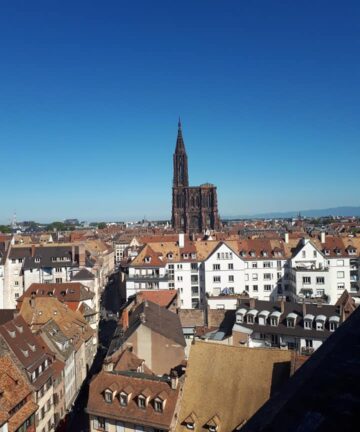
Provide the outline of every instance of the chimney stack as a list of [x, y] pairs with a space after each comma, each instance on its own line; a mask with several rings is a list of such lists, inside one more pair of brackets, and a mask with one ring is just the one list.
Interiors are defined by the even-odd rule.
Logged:
[[285, 243], [288, 244], [289, 242], [289, 233], [287, 232], [285, 232], [284, 239]]
[[85, 267], [85, 246], [82, 242], [82, 244], [79, 244], [78, 248], [79, 250], [79, 267]]
[[303, 300], [302, 307], [303, 318], [305, 317], [306, 313], [306, 305], [305, 300]]
[[35, 246], [36, 245], [32, 244], [31, 249], [31, 256], [34, 257], [35, 255]]
[[179, 233], [179, 238], [178, 240], [179, 248], [184, 248], [185, 238], [185, 234], [183, 233]]
[[178, 385], [178, 374], [176, 370], [172, 370], [170, 375], [171, 383], [171, 389], [176, 390]]
[[320, 235], [320, 239], [322, 244], [325, 244], [326, 239], [326, 235], [324, 231], [322, 231]]
[[284, 300], [281, 300], [280, 305], [281, 314], [283, 314], [285, 311], [285, 304]]

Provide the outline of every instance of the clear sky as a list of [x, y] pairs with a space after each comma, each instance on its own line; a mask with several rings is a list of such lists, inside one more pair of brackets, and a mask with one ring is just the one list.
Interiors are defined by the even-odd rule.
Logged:
[[178, 115], [182, 118], [183, 132], [189, 160], [190, 184], [210, 182], [217, 185], [220, 215], [225, 216], [360, 204], [360, 1], [321, 0], [187, 0], [70, 1], [2, 0], [0, 17], [0, 141], [1, 169], [0, 222], [8, 222], [15, 210], [19, 220], [56, 220], [73, 217], [89, 220], [171, 217], [172, 158], [176, 139]]

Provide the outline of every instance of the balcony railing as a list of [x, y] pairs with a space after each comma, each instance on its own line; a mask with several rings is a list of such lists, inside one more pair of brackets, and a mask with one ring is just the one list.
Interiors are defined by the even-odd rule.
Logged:
[[149, 281], [149, 282], [162, 281], [167, 281], [170, 279], [168, 273], [167, 273], [163, 275], [156, 274], [138, 275], [139, 274], [133, 275], [128, 275], [127, 278], [128, 281], [140, 282], [144, 282]]
[[302, 347], [301, 350], [301, 354], [304, 355], [309, 355], [313, 354], [314, 350], [314, 348], [310, 347]]

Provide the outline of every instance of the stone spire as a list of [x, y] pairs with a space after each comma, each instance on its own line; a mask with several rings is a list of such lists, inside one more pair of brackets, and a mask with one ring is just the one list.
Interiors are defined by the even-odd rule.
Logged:
[[187, 156], [184, 142], [182, 134], [182, 127], [180, 118], [179, 117], [178, 127], [178, 131], [175, 152], [173, 158], [174, 164], [174, 168], [173, 187], [186, 187], [189, 185], [188, 174], [188, 167]]

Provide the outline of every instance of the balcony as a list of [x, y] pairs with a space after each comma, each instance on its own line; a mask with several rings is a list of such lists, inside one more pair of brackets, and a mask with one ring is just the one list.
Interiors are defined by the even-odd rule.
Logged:
[[297, 266], [292, 268], [292, 270], [296, 272], [325, 272], [329, 271], [329, 267], [314, 267], [316, 266], [308, 267]]
[[301, 350], [301, 354], [303, 355], [307, 355], [309, 356], [313, 354], [314, 350], [314, 348], [310, 347], [302, 347]]
[[167, 282], [170, 280], [174, 280], [172, 279], [174, 278], [170, 279], [168, 272], [163, 275], [155, 274], [140, 275], [142, 274], [134, 275], [129, 275], [127, 276], [127, 280], [133, 282], [163, 282]]

